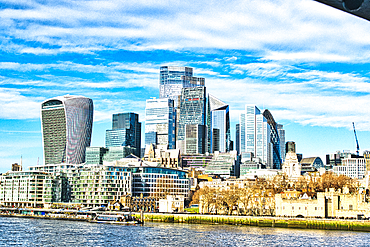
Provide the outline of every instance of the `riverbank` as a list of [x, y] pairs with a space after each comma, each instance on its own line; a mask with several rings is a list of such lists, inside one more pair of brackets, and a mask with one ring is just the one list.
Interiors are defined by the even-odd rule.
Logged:
[[239, 216], [217, 215], [186, 214], [170, 214], [148, 213], [144, 213], [144, 221], [175, 223], [200, 224], [214, 224], [237, 225], [264, 227], [292, 228], [299, 229], [308, 229], [331, 230], [359, 231], [370, 232], [370, 221], [364, 220], [351, 220], [329, 219], [307, 218], [290, 218], [268, 217]]
[[[184, 214], [150, 213], [144, 213], [143, 216], [144, 222], [159, 222], [174, 223], [197, 224], [216, 224], [249, 226], [285, 228], [306, 229], [354, 231], [370, 232], [370, 221], [364, 220], [352, 220], [330, 219], [308, 218], [290, 218], [268, 217], [239, 216], [219, 215]], [[44, 219], [57, 220], [80, 221], [90, 221], [92, 217], [80, 215], [61, 214], [43, 215], [34, 214], [30, 215], [11, 213], [0, 213], [0, 217], [14, 217], [25, 218]], [[140, 213], [132, 213], [136, 218], [140, 218]]]
[[64, 215], [62, 214], [57, 216], [39, 215], [33, 215], [15, 214], [8, 214], [0, 213], [0, 217], [9, 217], [26, 218], [41, 219], [60, 220], [80, 221], [89, 221], [90, 219], [90, 218], [78, 216]]

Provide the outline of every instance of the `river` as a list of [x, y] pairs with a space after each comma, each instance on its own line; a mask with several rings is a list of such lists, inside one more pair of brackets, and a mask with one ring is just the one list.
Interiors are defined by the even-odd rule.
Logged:
[[143, 226], [130, 226], [99, 224], [59, 220], [32, 219], [5, 217], [0, 217], [0, 246], [92, 246], [96, 247], [101, 246], [370, 246], [370, 233], [358, 232], [313, 230], [303, 230], [276, 228], [263, 228], [243, 226], [186, 224], [154, 223], [147, 223]]

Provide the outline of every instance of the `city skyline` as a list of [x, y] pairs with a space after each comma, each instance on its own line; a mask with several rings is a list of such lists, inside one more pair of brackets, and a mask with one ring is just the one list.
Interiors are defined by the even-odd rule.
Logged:
[[47, 99], [68, 94], [85, 96], [94, 100], [94, 120], [91, 146], [104, 146], [105, 131], [111, 127], [112, 113], [133, 112], [140, 114], [140, 121], [145, 125], [145, 104], [147, 99], [159, 96], [159, 67], [164, 66], [185, 66], [194, 68], [194, 76], [206, 79], [207, 93], [214, 95], [230, 106], [231, 138], [235, 142], [235, 125], [246, 104], [255, 104], [261, 111], [268, 109], [278, 123], [284, 126], [287, 141], [294, 141], [303, 157], [320, 156], [340, 150], [357, 150], [352, 125], [355, 121], [361, 152], [370, 148], [370, 118], [366, 107], [370, 102], [369, 71], [367, 67], [370, 57], [368, 46], [370, 37], [367, 31], [370, 25], [367, 21], [311, 0], [263, 1], [201, 2], [184, 1], [169, 5], [165, 1], [132, 3], [113, 1], [102, 3], [98, 6], [96, 2], [68, 3], [63, 2], [42, 4], [32, 1], [21, 1], [16, 4], [1, 0], [0, 69], [0, 173], [9, 170], [12, 163], [20, 162], [21, 157], [25, 168], [42, 163], [42, 140], [40, 114], [40, 104]]

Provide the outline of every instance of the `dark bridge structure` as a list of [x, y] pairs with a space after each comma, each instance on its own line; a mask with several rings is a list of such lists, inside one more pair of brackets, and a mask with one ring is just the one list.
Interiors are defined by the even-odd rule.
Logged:
[[346, 12], [370, 21], [370, 0], [314, 0], [316, 1], [333, 7]]

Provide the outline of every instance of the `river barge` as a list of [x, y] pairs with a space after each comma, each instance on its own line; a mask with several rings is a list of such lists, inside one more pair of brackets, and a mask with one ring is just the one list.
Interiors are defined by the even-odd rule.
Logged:
[[92, 219], [88, 222], [95, 223], [113, 224], [124, 225], [138, 225], [143, 223], [131, 215], [131, 213], [127, 212], [128, 213], [116, 214], [98, 214], [94, 215]]

